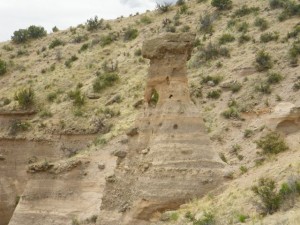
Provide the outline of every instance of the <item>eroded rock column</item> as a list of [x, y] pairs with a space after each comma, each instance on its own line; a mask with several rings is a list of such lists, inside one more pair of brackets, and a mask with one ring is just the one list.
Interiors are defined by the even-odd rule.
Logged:
[[100, 225], [121, 224], [148, 224], [161, 212], [178, 208], [182, 204], [196, 197], [200, 197], [217, 187], [223, 182], [222, 173], [224, 165], [210, 146], [210, 141], [198, 110], [190, 100], [186, 67], [186, 62], [190, 57], [194, 40], [194, 35], [189, 33], [183, 34], [167, 34], [145, 42], [143, 48], [143, 56], [151, 60], [145, 94], [146, 109], [138, 116], [133, 132], [129, 132], [129, 143], [127, 157], [120, 160], [114, 175], [108, 178], [101, 208], [101, 214], [98, 221]]

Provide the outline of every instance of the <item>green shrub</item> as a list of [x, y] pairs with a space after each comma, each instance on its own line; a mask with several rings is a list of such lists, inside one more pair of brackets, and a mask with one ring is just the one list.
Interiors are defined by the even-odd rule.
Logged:
[[259, 11], [259, 7], [248, 7], [247, 5], [243, 5], [243, 6], [234, 12], [233, 16], [236, 17], [242, 17], [248, 15], [252, 13], [255, 13]]
[[185, 4], [185, 0], [177, 0], [176, 4], [177, 6], [181, 6]]
[[96, 16], [93, 18], [88, 19], [86, 23], [86, 27], [88, 31], [94, 31], [99, 29], [103, 27], [102, 26], [104, 22], [104, 20], [102, 19], [99, 20], [97, 16]]
[[229, 85], [231, 86], [229, 88], [232, 92], [233, 93], [239, 92], [241, 90], [242, 86], [242, 84], [238, 82], [235, 82]]
[[100, 45], [103, 47], [110, 44], [114, 42], [117, 38], [115, 35], [116, 34], [110, 33], [106, 35], [105, 35], [100, 38]]
[[242, 44], [250, 41], [251, 39], [252, 38], [248, 35], [244, 34], [242, 34], [239, 38], [238, 40], [240, 44]]
[[207, 97], [208, 98], [216, 99], [220, 98], [222, 91], [220, 90], [215, 90], [208, 92]]
[[171, 5], [171, 3], [163, 2], [164, 3], [159, 4], [161, 3], [157, 3], [156, 8], [157, 9], [159, 13], [164, 13], [168, 12], [171, 8], [172, 3]]
[[68, 94], [69, 97], [72, 101], [73, 99], [73, 105], [76, 106], [80, 107], [84, 105], [85, 103], [85, 96], [81, 93], [80, 89], [76, 88], [76, 90], [74, 91], [70, 91]]
[[263, 18], [256, 18], [254, 24], [255, 26], [260, 28], [261, 31], [264, 31], [269, 28], [269, 24], [267, 20]]
[[298, 25], [295, 25], [292, 31], [287, 34], [287, 38], [289, 39], [290, 38], [294, 38], [298, 37], [298, 36], [300, 33], [300, 24], [296, 24]]
[[289, 52], [290, 62], [292, 66], [297, 66], [298, 64], [298, 57], [300, 54], [300, 40], [296, 41], [295, 41], [292, 46], [289, 50]]
[[146, 24], [147, 25], [152, 23], [152, 19], [151, 18], [147, 16], [142, 16], [144, 17], [141, 17], [140, 21], [142, 24]]
[[252, 191], [258, 196], [261, 202], [260, 205], [261, 209], [264, 214], [272, 214], [276, 212], [279, 208], [281, 203], [280, 195], [279, 194], [276, 190], [276, 185], [274, 180], [267, 178], [260, 178], [258, 185], [256, 185], [252, 187]]
[[288, 150], [289, 148], [285, 142], [284, 138], [279, 134], [275, 132], [272, 132], [260, 138], [256, 143], [258, 148], [262, 149], [264, 154], [277, 154], [284, 151]]
[[188, 12], [188, 6], [186, 4], [182, 4], [184, 5], [181, 5], [178, 11], [179, 14], [187, 14]]
[[218, 75], [216, 76], [211, 76], [210, 75], [202, 77], [201, 85], [202, 84], [206, 84], [210, 81], [211, 81], [215, 84], [213, 85], [217, 85], [222, 81], [223, 77]]
[[142, 51], [139, 47], [139, 49], [135, 50], [134, 55], [137, 56], [141, 56], [142, 55]]
[[265, 33], [260, 36], [260, 40], [262, 43], [266, 43], [272, 41], [277, 41], [279, 37], [279, 36], [278, 32], [272, 32], [274, 33], [268, 32], [266, 33]]
[[261, 50], [261, 52], [260, 50], [256, 56], [256, 67], [258, 71], [263, 71], [271, 69], [273, 67], [273, 63], [271, 57], [268, 53], [263, 50]]
[[294, 1], [292, 1], [288, 0], [284, 2], [282, 7], [283, 9], [282, 13], [278, 16], [279, 21], [283, 21], [294, 16], [300, 16], [300, 6], [299, 2], [298, 4]]
[[0, 76], [5, 74], [7, 71], [7, 63], [4, 61], [0, 59]]
[[136, 29], [129, 27], [125, 30], [124, 37], [124, 41], [130, 41], [135, 39], [136, 37], [137, 39], [138, 34], [139, 34], [137, 29]]
[[12, 51], [13, 49], [13, 47], [9, 45], [3, 45], [2, 49], [6, 50], [7, 51]]
[[244, 138], [249, 138], [253, 136], [254, 135], [254, 131], [249, 129], [246, 129], [244, 132]]
[[219, 39], [219, 44], [221, 45], [235, 41], [235, 37], [231, 34], [223, 34]]
[[87, 50], [89, 48], [89, 44], [87, 43], [86, 43], [82, 45], [78, 52], [79, 53], [80, 53]]
[[230, 106], [228, 109], [223, 112], [222, 113], [221, 115], [225, 117], [227, 119], [240, 119], [240, 112], [237, 106]]
[[203, 216], [200, 219], [196, 220], [193, 221], [193, 225], [214, 225], [216, 221], [215, 220], [215, 215], [214, 217], [213, 213], [209, 212], [204, 212]]
[[11, 39], [14, 43], [21, 44], [19, 43], [24, 43], [29, 40], [28, 30], [26, 29], [19, 29], [18, 31], [14, 31], [13, 36], [12, 35]]
[[98, 93], [102, 91], [108, 87], [110, 87], [114, 85], [119, 79], [119, 76], [115, 73], [105, 73], [103, 74], [102, 74], [94, 81], [93, 86], [93, 90]]
[[43, 27], [39, 26], [35, 26], [33, 25], [28, 28], [28, 33], [29, 39], [35, 39], [43, 37], [47, 35], [47, 34], [46, 30]]
[[212, 0], [211, 3], [211, 5], [215, 7], [220, 10], [227, 10], [232, 8], [232, 1], [230, 0]]
[[269, 0], [270, 7], [273, 9], [279, 8], [283, 8], [285, 5], [286, 0]]
[[10, 126], [9, 130], [9, 134], [12, 135], [16, 135], [17, 133], [26, 131], [30, 128], [30, 124], [27, 122], [23, 122], [19, 120], [13, 120]]
[[200, 50], [200, 59], [204, 59], [202, 60], [207, 61], [211, 60], [216, 59], [222, 56], [223, 57], [230, 57], [229, 50], [227, 48], [223, 47], [221, 47], [217, 45], [210, 43], [205, 47], [202, 47]]
[[67, 68], [71, 68], [72, 66], [72, 64], [73, 62], [78, 60], [78, 57], [75, 55], [71, 56], [65, 63], [65, 65]]
[[281, 74], [279, 73], [273, 72], [268, 74], [267, 82], [270, 84], [276, 84], [280, 82], [283, 78]]
[[49, 48], [50, 49], [52, 49], [58, 46], [64, 45], [64, 42], [57, 38], [56, 38], [50, 43]]
[[37, 26], [32, 25], [26, 29], [19, 29], [19, 30], [14, 32], [12, 38], [11, 36], [11, 40], [15, 43], [20, 44], [20, 43], [24, 43], [29, 40], [31, 39], [35, 39], [43, 37], [47, 35], [47, 33], [43, 27]]
[[215, 19], [213, 15], [209, 14], [205, 14], [205, 15], [200, 17], [200, 23], [199, 28], [202, 33], [207, 34], [212, 34], [213, 32], [213, 23]]
[[247, 218], [248, 218], [248, 216], [241, 214], [239, 215], [238, 216], [238, 221], [242, 223], [245, 223]]
[[255, 86], [255, 90], [260, 92], [264, 94], [269, 94], [273, 91], [271, 91], [271, 87], [269, 83], [267, 82], [260, 82], [259, 84]]
[[73, 40], [73, 43], [80, 43], [84, 41], [87, 41], [88, 40], [88, 36], [86, 35], [76, 35]]
[[52, 33], [53, 31], [54, 33], [59, 31], [60, 30], [56, 27], [58, 26], [54, 26], [52, 29]]
[[34, 105], [34, 96], [35, 96], [34, 92], [32, 88], [25, 88], [16, 92], [14, 98], [19, 104], [22, 108], [28, 108]]
[[237, 31], [240, 32], [244, 33], [248, 32], [249, 27], [249, 23], [245, 22], [243, 22], [237, 26]]
[[51, 92], [53, 93], [49, 93], [47, 96], [47, 100], [50, 102], [53, 102], [57, 97], [57, 93], [55, 92]]

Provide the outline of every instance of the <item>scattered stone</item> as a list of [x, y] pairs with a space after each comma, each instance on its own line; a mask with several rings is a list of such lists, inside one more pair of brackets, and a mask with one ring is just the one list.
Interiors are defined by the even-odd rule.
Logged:
[[98, 164], [98, 169], [100, 170], [104, 170], [105, 168], [105, 164], [101, 163], [102, 164]]
[[141, 153], [145, 155], [149, 153], [150, 149], [151, 148], [148, 148], [141, 151]]
[[93, 100], [101, 98], [100, 97], [100, 95], [95, 93], [88, 93], [87, 96], [88, 99], [93, 99]]
[[222, 177], [229, 179], [233, 179], [234, 177], [234, 172], [232, 170], [228, 170], [224, 172], [224, 176]]
[[207, 84], [209, 86], [214, 87], [215, 85], [214, 81], [208, 81]]
[[125, 150], [118, 150], [116, 151], [112, 154], [115, 154], [113, 155], [119, 158], [123, 158], [122, 159], [126, 157], [127, 153]]
[[121, 96], [118, 94], [116, 95], [111, 98], [106, 102], [105, 106], [107, 106], [111, 105], [115, 103], [119, 103], [121, 100]]
[[133, 105], [134, 108], [139, 108], [143, 105], [144, 101], [142, 98], [141, 100], [139, 100], [135, 103]]
[[105, 178], [108, 183], [114, 183], [116, 180], [116, 176], [115, 175], [111, 175]]
[[138, 128], [136, 127], [137, 128], [133, 128], [125, 134], [127, 134], [127, 135], [132, 137], [136, 135], [138, 135]]
[[238, 82], [234, 80], [229, 80], [231, 81], [225, 81], [219, 85], [221, 86], [219, 87], [226, 89], [228, 89], [234, 84]]

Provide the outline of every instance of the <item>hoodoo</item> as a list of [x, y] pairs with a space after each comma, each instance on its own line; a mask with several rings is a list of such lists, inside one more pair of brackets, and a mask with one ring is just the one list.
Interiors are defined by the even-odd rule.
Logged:
[[137, 224], [147, 224], [162, 212], [178, 208], [182, 204], [196, 197], [200, 197], [221, 185], [223, 181], [223, 173], [224, 165], [210, 144], [210, 140], [208, 136], [201, 116], [198, 110], [191, 100], [189, 91], [186, 64], [191, 55], [195, 36], [190, 33], [182, 34], [166, 34], [145, 42], [142, 51], [144, 57], [151, 60], [145, 94], [145, 107], [143, 112], [139, 115], [133, 128], [128, 134], [129, 141], [126, 157], [120, 157], [114, 175], [108, 177], [102, 202], [101, 211], [98, 221], [98, 225]]

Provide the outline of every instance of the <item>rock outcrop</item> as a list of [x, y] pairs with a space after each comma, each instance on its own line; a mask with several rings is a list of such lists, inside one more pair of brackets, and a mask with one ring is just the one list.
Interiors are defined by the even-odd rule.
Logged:
[[299, 132], [300, 128], [300, 107], [288, 102], [282, 102], [277, 105], [274, 109], [267, 121], [268, 127], [274, 130], [278, 131], [287, 135], [290, 134], [294, 133]]
[[127, 154], [125, 158], [119, 158], [117, 167], [114, 174], [107, 181], [99, 218], [98, 225], [148, 224], [152, 220], [159, 217], [160, 213], [177, 208], [182, 204], [196, 197], [201, 197], [221, 185], [223, 181], [223, 173], [224, 165], [210, 146], [210, 141], [200, 114], [190, 98], [186, 68], [186, 62], [190, 57], [195, 36], [189, 33], [183, 34], [167, 34], [145, 42], [142, 51], [144, 57], [150, 59], [149, 73], [144, 97], [145, 107], [143, 112], [137, 117], [135, 127], [128, 133], [129, 141]]

